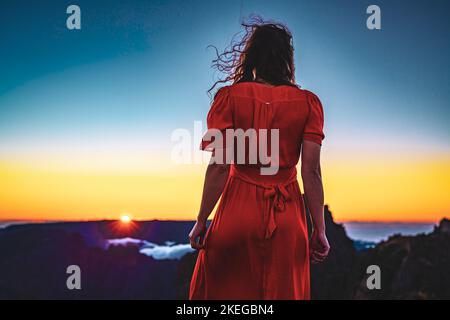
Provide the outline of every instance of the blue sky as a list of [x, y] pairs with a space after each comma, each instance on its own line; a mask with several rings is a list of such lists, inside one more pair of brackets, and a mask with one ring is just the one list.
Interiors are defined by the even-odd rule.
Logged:
[[[297, 80], [302, 86], [315, 92], [321, 97], [326, 113], [326, 145], [332, 150], [346, 149], [356, 153], [360, 150], [378, 148], [418, 154], [426, 150], [447, 154], [449, 150], [449, 55], [450, 5], [445, 1], [377, 1], [382, 13], [382, 30], [371, 31], [366, 28], [366, 9], [370, 1], [250, 1], [246, 0], [216, 1], [28, 1], [1, 1], [0, 20], [0, 156], [5, 157], [15, 152], [26, 153], [35, 149], [58, 151], [60, 146], [92, 144], [92, 148], [106, 146], [136, 145], [155, 150], [164, 149], [170, 142], [170, 132], [177, 127], [192, 128], [193, 120], [204, 120], [210, 102], [206, 92], [215, 77], [210, 67], [213, 51], [205, 49], [210, 43], [222, 50], [240, 29], [239, 19], [253, 13], [286, 23], [294, 35]], [[69, 31], [65, 25], [67, 5], [75, 3], [82, 8], [82, 31]]]
[[[240, 19], [254, 13], [285, 23], [292, 31], [294, 39], [297, 81], [301, 86], [314, 92], [321, 98], [325, 113], [325, 138], [322, 149], [325, 198], [338, 221], [436, 221], [449, 214], [448, 192], [450, 177], [450, 154], [449, 135], [450, 5], [449, 1], [361, 0], [295, 0], [291, 1], [243, 0], [215, 1], [76, 0], [0, 1], [0, 204], [0, 220], [37, 219], [44, 220], [117, 218], [123, 213], [142, 219], [193, 219], [196, 215], [201, 195], [203, 166], [193, 164], [176, 166], [170, 158], [172, 148], [171, 133], [178, 128], [193, 130], [195, 120], [205, 121], [210, 103], [207, 91], [216, 78], [210, 67], [215, 52], [206, 48], [212, 44], [223, 50], [241, 29]], [[66, 8], [71, 4], [80, 5], [82, 30], [66, 29]], [[368, 30], [366, 8], [375, 3], [381, 8], [381, 30]], [[199, 141], [192, 141], [192, 148], [198, 149]]]

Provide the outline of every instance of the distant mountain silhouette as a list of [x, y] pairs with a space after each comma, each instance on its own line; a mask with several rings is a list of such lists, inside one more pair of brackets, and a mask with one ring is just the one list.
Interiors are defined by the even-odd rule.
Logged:
[[[139, 244], [131, 242], [125, 246], [105, 246], [105, 239], [130, 237], [160, 244], [170, 241], [187, 244], [187, 234], [193, 225], [192, 221], [154, 221], [136, 222], [126, 229], [115, 221], [58, 223], [15, 225], [0, 230], [0, 299], [187, 299], [189, 283], [197, 253], [187, 254], [180, 260], [157, 260], [139, 253]], [[449, 299], [450, 277], [450, 220], [443, 220], [431, 234], [414, 236], [394, 236], [370, 249], [363, 245], [360, 251], [356, 250], [353, 241], [347, 237], [344, 227], [334, 222], [327, 207], [325, 218], [328, 236], [332, 249], [328, 258], [323, 264], [311, 266], [312, 299]], [[366, 286], [366, 267], [374, 263], [381, 267], [382, 290], [368, 290]], [[66, 286], [66, 267], [72, 264], [80, 265], [82, 290], [68, 290]]]
[[[431, 234], [412, 236], [406, 236], [394, 235], [384, 242], [378, 244], [375, 248], [361, 254], [356, 269], [358, 273], [352, 298], [357, 299], [450, 299], [450, 220], [444, 218]], [[367, 277], [365, 270], [367, 265], [377, 264], [381, 269], [381, 290], [368, 290], [366, 285]]]

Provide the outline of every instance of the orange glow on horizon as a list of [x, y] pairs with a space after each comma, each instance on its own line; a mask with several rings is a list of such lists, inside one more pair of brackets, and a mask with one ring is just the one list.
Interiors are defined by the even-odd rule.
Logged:
[[[133, 212], [133, 219], [128, 214], [123, 213], [119, 221], [125, 223], [121, 218], [126, 215], [131, 220], [194, 220], [200, 203], [205, 165], [171, 165], [163, 164], [152, 172], [136, 172], [94, 171], [90, 172], [72, 168], [54, 170], [35, 166], [4, 162], [0, 162], [0, 220], [57, 220], [61, 221], [82, 220], [117, 220], [117, 212]], [[347, 160], [328, 159], [322, 165], [326, 201], [329, 205], [336, 221], [368, 221], [437, 222], [443, 218], [450, 216], [450, 202], [448, 196], [450, 185], [450, 162], [448, 158], [437, 159], [390, 161], [385, 159]]]

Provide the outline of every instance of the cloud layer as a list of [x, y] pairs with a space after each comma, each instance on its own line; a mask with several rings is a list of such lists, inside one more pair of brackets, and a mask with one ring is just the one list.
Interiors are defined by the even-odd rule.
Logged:
[[174, 259], [178, 260], [182, 258], [185, 254], [195, 251], [195, 250], [191, 248], [189, 244], [177, 244], [172, 241], [166, 241], [164, 245], [160, 245], [143, 240], [131, 238], [120, 238], [118, 239], [110, 239], [106, 240], [105, 245], [105, 249], [107, 249], [111, 246], [138, 246], [140, 253], [153, 258], [157, 260], [163, 260], [167, 259], [174, 260]]

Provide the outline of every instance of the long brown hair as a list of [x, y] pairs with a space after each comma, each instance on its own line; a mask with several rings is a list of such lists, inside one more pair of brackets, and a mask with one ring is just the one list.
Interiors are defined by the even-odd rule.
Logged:
[[[260, 16], [253, 16], [246, 22], [240, 23], [244, 29], [244, 35], [236, 41], [232, 41], [231, 45], [223, 53], [219, 54], [217, 48], [213, 46], [216, 52], [216, 57], [212, 62], [212, 67], [225, 75], [225, 77], [216, 81], [212, 87], [208, 90], [208, 94], [220, 83], [225, 83], [230, 82], [234, 84], [242, 82], [248, 82], [260, 80], [273, 85], [290, 85], [295, 86], [294, 65], [294, 61], [293, 57], [294, 51], [292, 38], [292, 34], [286, 26], [280, 23], [271, 21], [264, 21]], [[253, 71], [255, 69], [257, 79], [254, 78]]]

